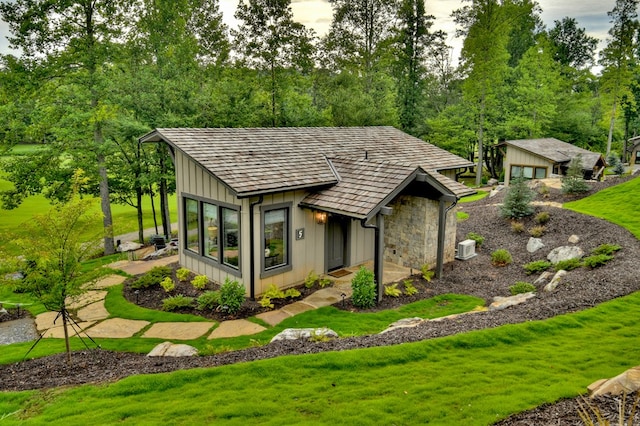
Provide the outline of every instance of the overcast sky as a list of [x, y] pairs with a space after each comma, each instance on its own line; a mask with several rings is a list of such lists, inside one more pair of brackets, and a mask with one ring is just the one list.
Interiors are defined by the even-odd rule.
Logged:
[[[616, 0], [537, 0], [542, 9], [542, 19], [547, 27], [552, 28], [554, 20], [560, 20], [564, 17], [568, 16], [576, 19], [580, 28], [585, 28], [588, 34], [600, 40], [600, 49], [604, 44], [610, 24], [607, 12], [613, 9]], [[308, 27], [313, 28], [319, 35], [323, 35], [329, 27], [332, 16], [332, 10], [327, 0], [292, 0], [292, 7], [294, 14], [294, 18]], [[435, 16], [434, 28], [443, 30], [448, 33], [448, 43], [454, 47], [454, 56], [458, 56], [462, 40], [454, 39], [455, 27], [450, 16], [452, 11], [468, 3], [457, 0], [426, 0], [426, 7], [427, 13]], [[228, 24], [234, 25], [233, 15], [239, 0], [220, 0], [221, 9]], [[8, 29], [6, 23], [0, 21], [0, 52], [5, 53], [9, 52], [7, 39]]]

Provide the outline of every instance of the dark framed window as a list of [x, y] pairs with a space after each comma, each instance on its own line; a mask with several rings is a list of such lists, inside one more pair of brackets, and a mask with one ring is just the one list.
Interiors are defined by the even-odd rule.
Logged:
[[239, 265], [239, 246], [240, 242], [239, 227], [239, 216], [238, 211], [230, 208], [223, 207], [221, 208], [222, 216], [222, 239], [223, 245], [222, 254], [223, 264], [231, 267], [237, 269]]
[[526, 179], [543, 179], [547, 177], [547, 169], [544, 167], [524, 166], [516, 165], [512, 165], [510, 172], [511, 179], [518, 178], [522, 177]]
[[203, 209], [203, 219], [206, 230], [204, 237], [204, 255], [214, 260], [219, 260], [219, 248], [218, 244], [219, 238], [218, 207], [217, 205], [204, 202], [202, 203]]
[[199, 237], [200, 233], [199, 228], [199, 216], [198, 201], [190, 198], [185, 198], [185, 248], [193, 252], [198, 253], [200, 252]]
[[262, 277], [281, 273], [291, 269], [291, 237], [292, 233], [290, 219], [291, 204], [280, 204], [276, 205], [262, 207], [262, 220], [261, 224], [262, 246], [263, 259], [262, 260]]

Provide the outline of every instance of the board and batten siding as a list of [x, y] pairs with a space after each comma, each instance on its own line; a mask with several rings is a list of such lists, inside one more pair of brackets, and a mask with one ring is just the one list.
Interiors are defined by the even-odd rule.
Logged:
[[370, 228], [365, 228], [361, 226], [361, 221], [357, 220], [352, 220], [348, 229], [350, 233], [348, 237], [348, 258], [346, 259], [350, 266], [354, 266], [374, 259], [375, 239], [375, 230]]
[[510, 180], [511, 165], [524, 166], [543, 167], [547, 169], [547, 177], [553, 172], [553, 164], [548, 160], [540, 156], [518, 148], [510, 145], [508, 145], [504, 163], [505, 179], [505, 185], [508, 185]]

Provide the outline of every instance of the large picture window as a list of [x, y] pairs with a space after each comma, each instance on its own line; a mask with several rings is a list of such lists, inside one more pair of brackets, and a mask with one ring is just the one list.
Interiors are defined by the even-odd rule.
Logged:
[[262, 271], [268, 275], [280, 273], [287, 269], [291, 269], [290, 250], [291, 238], [290, 221], [289, 217], [290, 213], [290, 204], [283, 205], [267, 206], [262, 209], [262, 248], [263, 254]]
[[221, 209], [223, 220], [222, 236], [223, 242], [223, 263], [234, 268], [238, 268], [239, 262], [239, 247], [238, 216], [238, 211], [224, 207]]
[[513, 179], [522, 177], [526, 179], [543, 179], [547, 177], [547, 168], [543, 167], [524, 166], [512, 165], [510, 172], [511, 179]]
[[218, 210], [218, 206], [203, 202], [203, 218], [206, 229], [204, 241], [205, 246], [204, 255], [217, 261], [219, 258], [219, 252], [218, 241], [219, 237]]
[[185, 199], [186, 245], [187, 249], [196, 253], [199, 253], [199, 225], [198, 202], [195, 200], [187, 198]]

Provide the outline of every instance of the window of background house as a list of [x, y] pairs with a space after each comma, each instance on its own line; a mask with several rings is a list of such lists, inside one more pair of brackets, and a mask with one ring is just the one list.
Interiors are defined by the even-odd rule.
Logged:
[[221, 208], [222, 222], [222, 228], [221, 232], [223, 249], [223, 263], [236, 269], [239, 267], [239, 219], [238, 211], [224, 207]]
[[186, 198], [185, 201], [186, 230], [186, 247], [187, 249], [197, 253], [199, 252], [199, 229], [198, 201], [192, 199]]
[[522, 176], [527, 179], [532, 179], [533, 177], [533, 167], [525, 166], [526, 167], [522, 167]]
[[511, 178], [517, 178], [522, 176], [522, 167], [518, 166], [511, 166]]
[[218, 240], [219, 236], [218, 211], [218, 206], [203, 202], [203, 214], [205, 235], [204, 236], [204, 244], [205, 248], [204, 255], [215, 260], [219, 260], [219, 253]]
[[546, 168], [536, 167], [535, 170], [535, 178], [538, 179], [542, 179], [546, 178]]
[[267, 270], [287, 265], [289, 263], [288, 232], [288, 208], [265, 210], [263, 217], [264, 251], [264, 269]]

